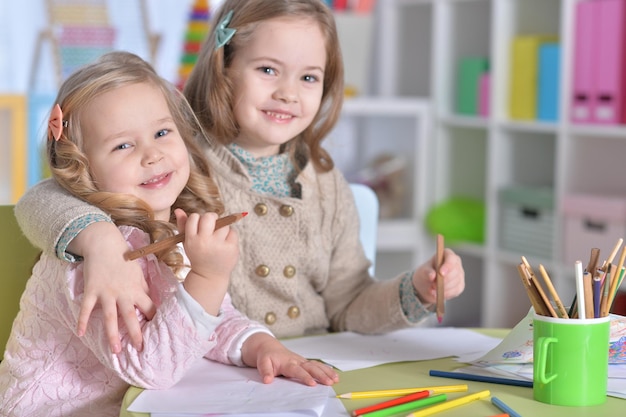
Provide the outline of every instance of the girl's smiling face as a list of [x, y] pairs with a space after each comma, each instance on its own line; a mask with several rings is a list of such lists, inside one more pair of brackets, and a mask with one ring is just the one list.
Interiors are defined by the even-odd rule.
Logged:
[[309, 126], [319, 110], [323, 91], [323, 84], [326, 61], [326, 52], [325, 39], [318, 23], [311, 19], [293, 18], [277, 18], [260, 23], [248, 41], [236, 51], [229, 70], [234, 88], [234, 113], [241, 132], [234, 142], [257, 157], [277, 154], [281, 145], [294, 138]]
[[168, 221], [170, 214], [170, 209], [188, 181], [190, 170], [188, 151], [174, 121], [162, 92], [156, 87], [147, 83], [140, 83], [123, 86], [99, 95], [81, 111], [81, 129], [83, 133], [84, 151], [89, 161], [90, 171], [99, 190], [133, 195], [142, 199], [151, 206], [157, 219]]

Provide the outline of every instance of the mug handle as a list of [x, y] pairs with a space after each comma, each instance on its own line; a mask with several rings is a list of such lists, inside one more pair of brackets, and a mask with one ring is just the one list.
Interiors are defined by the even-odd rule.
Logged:
[[553, 337], [539, 337], [537, 341], [537, 367], [536, 367], [538, 375], [536, 375], [536, 379], [543, 384], [547, 384], [554, 380], [558, 375], [554, 374], [548, 377], [547, 377], [545, 372], [546, 370], [547, 352], [550, 344], [558, 342], [558, 339]]

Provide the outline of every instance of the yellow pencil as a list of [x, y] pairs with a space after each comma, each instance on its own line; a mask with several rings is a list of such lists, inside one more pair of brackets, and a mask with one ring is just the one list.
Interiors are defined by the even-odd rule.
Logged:
[[462, 405], [490, 396], [490, 390], [485, 390], [477, 393], [472, 394], [436, 405], [422, 410], [417, 411], [407, 415], [406, 417], [424, 417]]
[[464, 384], [458, 385], [435, 386], [427, 387], [408, 388], [400, 389], [377, 390], [373, 391], [359, 391], [346, 393], [337, 395], [336, 398], [351, 399], [376, 398], [383, 397], [408, 395], [415, 392], [427, 390], [432, 391], [432, 394], [450, 393], [457, 392], [463, 392], [468, 390], [468, 385]]
[[556, 304], [557, 308], [560, 313], [562, 318], [569, 318], [567, 311], [564, 306], [558, 294], [555, 289], [549, 276], [542, 264], [540, 263], [539, 268], [541, 275], [543, 278], [547, 288]]

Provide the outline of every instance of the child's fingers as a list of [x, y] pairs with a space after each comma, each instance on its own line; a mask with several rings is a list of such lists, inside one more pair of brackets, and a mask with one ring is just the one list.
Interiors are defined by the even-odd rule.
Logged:
[[185, 230], [185, 226], [187, 219], [187, 214], [181, 209], [175, 209], [174, 213], [177, 221], [177, 227], [179, 231], [181, 231]]
[[187, 216], [185, 221], [184, 226], [185, 233], [187, 237], [192, 237], [197, 235], [198, 233], [198, 227], [200, 216], [196, 213], [191, 213], [191, 214]]
[[134, 306], [124, 306], [120, 302], [119, 309], [119, 314], [122, 319], [126, 325], [127, 329], [131, 342], [137, 351], [142, 351], [142, 346], [143, 338], [141, 329], [136, 315]]
[[152, 300], [147, 293], [139, 298], [140, 299], [135, 300], [136, 306], [144, 315], [148, 320], [152, 320], [152, 319], [156, 313], [156, 306]]
[[78, 320], [77, 331], [77, 335], [80, 337], [84, 335], [86, 331], [87, 325], [91, 314], [96, 304], [97, 298], [88, 296], [86, 296], [81, 304]]
[[257, 361], [257, 369], [262, 379], [263, 383], [267, 384], [271, 383], [274, 379], [275, 375], [273, 366], [272, 361], [268, 358]]
[[304, 384], [309, 386], [313, 386], [317, 385], [315, 378], [311, 374], [304, 366], [310, 361], [304, 361], [306, 362], [299, 363], [291, 362], [286, 364], [284, 372], [281, 372], [284, 376], [295, 379], [300, 381]]
[[333, 368], [325, 364], [318, 361], [310, 360], [305, 362], [301, 365], [313, 378], [319, 382], [324, 385], [332, 385], [339, 381], [339, 377]]
[[116, 303], [112, 302], [113, 303], [102, 303], [103, 314], [104, 318], [105, 332], [109, 341], [110, 346], [113, 353], [119, 353], [121, 349], [120, 339], [118, 325], [118, 315]]

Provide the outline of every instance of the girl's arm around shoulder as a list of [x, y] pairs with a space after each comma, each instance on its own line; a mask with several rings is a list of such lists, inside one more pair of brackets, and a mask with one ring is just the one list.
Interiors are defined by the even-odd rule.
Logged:
[[[40, 182], [28, 190], [16, 204], [15, 213], [18, 223], [26, 237], [37, 247], [46, 252], [56, 251], [62, 236], [67, 230], [73, 227], [75, 222], [79, 226], [88, 222], [90, 217], [94, 221], [105, 221], [110, 218], [102, 211], [71, 195], [52, 179], [48, 179]], [[59, 257], [65, 257], [62, 252]], [[65, 247], [59, 248], [64, 252]]]

